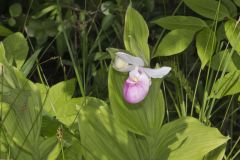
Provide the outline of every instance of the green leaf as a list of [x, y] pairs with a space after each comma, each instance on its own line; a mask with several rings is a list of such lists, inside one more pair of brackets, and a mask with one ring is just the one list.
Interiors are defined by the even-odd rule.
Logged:
[[219, 147], [210, 152], [205, 158], [204, 156], [204, 160], [222, 160], [224, 156], [226, 148], [226, 144], [224, 144]]
[[150, 62], [150, 53], [148, 44], [148, 40], [149, 32], [148, 27], [143, 17], [134, 9], [130, 6], [129, 6], [126, 12], [125, 18], [124, 37], [124, 42], [126, 50], [128, 51], [135, 56], [140, 57], [143, 59], [147, 66]]
[[169, 30], [182, 29], [187, 29], [197, 31], [203, 28], [207, 27], [207, 25], [204, 21], [199, 18], [190, 16], [167, 16], [153, 21], [153, 23], [157, 24], [162, 27]]
[[224, 137], [217, 129], [205, 126], [194, 118], [189, 117], [185, 117], [166, 124], [161, 128], [159, 135], [160, 139], [156, 139], [159, 144], [158, 150], [157, 157], [161, 157], [161, 159], [174, 160], [185, 160], [189, 159], [194, 160], [202, 160], [204, 156], [213, 150], [226, 143], [229, 137]]
[[44, 139], [41, 143], [39, 147], [41, 152], [41, 159], [47, 159], [47, 156], [49, 159], [49, 154], [50, 156], [53, 152], [56, 146], [57, 145], [58, 145], [57, 139], [56, 136], [52, 136], [54, 137], [50, 137], [46, 139]]
[[66, 125], [69, 126], [73, 123], [77, 115], [76, 108], [76, 104], [80, 103], [80, 99], [78, 98], [72, 98], [75, 88], [75, 79], [70, 79], [72, 80], [63, 81], [56, 84], [49, 89], [47, 87], [42, 84], [37, 84], [38, 87], [41, 93], [41, 96], [44, 103], [44, 111], [49, 115], [53, 117], [53, 116], [61, 122]]
[[16, 21], [15, 18], [12, 17], [8, 19], [8, 25], [12, 27], [16, 25]]
[[13, 17], [17, 17], [21, 15], [22, 13], [22, 7], [20, 3], [16, 3], [12, 4], [9, 8], [9, 12], [12, 18]]
[[22, 33], [18, 32], [15, 33], [5, 38], [3, 41], [4, 46], [6, 54], [6, 58], [8, 59], [9, 63], [13, 63], [14, 64], [16, 63], [17, 68], [21, 68], [27, 56], [29, 48], [28, 45], [27, 41], [23, 35]]
[[[1, 106], [1, 108], [4, 121], [3, 120], [3, 125], [6, 130], [7, 135], [12, 148], [17, 148], [12, 155], [16, 158], [19, 152], [28, 151], [26, 152], [31, 153], [32, 159], [40, 159], [39, 148], [38, 149], [40, 137], [39, 135], [41, 126], [41, 101], [39, 92], [34, 84], [30, 81], [18, 70], [10, 65], [7, 61], [5, 57], [4, 47], [2, 43], [0, 43], [0, 62], [3, 68], [3, 73], [4, 75], [0, 83], [3, 88], [0, 92], [1, 96], [2, 96], [2, 100], [1, 104], [6, 104]], [[32, 154], [37, 153], [39, 154]]]
[[240, 52], [240, 47], [239, 43], [240, 37], [240, 28], [239, 24], [237, 25], [238, 22], [235, 20], [230, 20], [226, 22], [224, 26], [226, 35], [233, 49], [237, 51], [239, 54]]
[[237, 15], [237, 8], [235, 4], [230, 0], [222, 0], [221, 3], [222, 1], [223, 5], [225, 5], [229, 12], [231, 16], [232, 17], [236, 17]]
[[123, 88], [124, 82], [127, 78], [127, 75], [116, 71], [111, 67], [109, 73], [108, 85], [109, 87], [109, 96], [111, 107], [113, 113], [121, 123], [131, 131], [138, 134], [148, 136], [154, 135], [161, 127], [163, 121], [165, 109], [164, 103], [164, 99], [160, 87], [160, 81], [162, 81], [158, 79], [156, 80], [152, 80], [152, 84], [148, 94], [143, 101], [137, 104], [130, 104], [126, 102], [123, 98]]
[[231, 95], [233, 95], [240, 92], [240, 71], [233, 71], [228, 73], [222, 77], [219, 78], [213, 86], [212, 91], [210, 95], [210, 98], [220, 98], [224, 96]]
[[195, 12], [207, 18], [209, 18], [215, 20], [217, 16], [218, 20], [217, 18], [218, 21], [222, 20], [226, 17], [230, 17], [230, 13], [229, 12], [225, 6], [219, 2], [214, 0], [184, 0], [184, 3], [191, 9]]
[[80, 130], [81, 142], [83, 146], [84, 154], [84, 158], [87, 160], [93, 160], [97, 159], [104, 160], [135, 160], [142, 159], [138, 155], [137, 151], [133, 142], [128, 135], [128, 133], [121, 124], [117, 121], [115, 119], [111, 114], [111, 112], [106, 103], [96, 98], [86, 97], [84, 103], [80, 105], [79, 126]]
[[216, 44], [216, 38], [215, 34], [211, 29], [207, 28], [203, 30], [197, 34], [196, 38], [196, 42], [197, 52], [202, 64], [201, 66], [202, 70], [211, 58], [215, 50]]
[[33, 19], [38, 19], [52, 11], [57, 9], [58, 6], [55, 4], [51, 5], [42, 7], [44, 8], [32, 16]]
[[240, 7], [240, 0], [233, 0], [234, 3], [239, 7]]
[[0, 36], [7, 36], [13, 33], [10, 29], [7, 28], [2, 25], [0, 25]]
[[38, 56], [41, 51], [41, 49], [36, 50], [34, 53], [33, 53], [29, 59], [27, 59], [27, 60], [21, 68], [20, 71], [26, 76], [29, 74], [33, 67], [35, 62], [36, 62]]
[[177, 29], [170, 32], [166, 35], [165, 36], [160, 43], [157, 48], [156, 55], [155, 53], [154, 57], [161, 56], [169, 56], [177, 54], [182, 52], [189, 46], [193, 39], [195, 32], [195, 31], [188, 30], [184, 29]]
[[216, 70], [223, 71], [225, 67], [226, 67], [225, 71], [228, 72], [239, 70], [240, 70], [240, 65], [239, 60], [240, 62], [240, 57], [235, 51], [232, 56], [233, 57], [228, 57], [231, 55], [232, 49], [226, 49], [224, 50], [219, 52], [215, 54], [212, 58], [211, 63], [210, 65], [212, 69]]

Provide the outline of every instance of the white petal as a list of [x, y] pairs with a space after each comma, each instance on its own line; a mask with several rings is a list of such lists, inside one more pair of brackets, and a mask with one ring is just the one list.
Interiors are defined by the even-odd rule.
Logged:
[[135, 67], [135, 69], [129, 72], [129, 78], [136, 81], [140, 76], [141, 74], [139, 72], [138, 67]]
[[171, 68], [172, 67], [162, 67], [157, 69], [145, 68], [141, 68], [149, 77], [154, 78], [161, 78], [168, 74], [170, 72]]
[[135, 66], [144, 66], [144, 62], [141, 58], [130, 55], [123, 52], [117, 52], [116, 55], [122, 59], [127, 63], [131, 64]]

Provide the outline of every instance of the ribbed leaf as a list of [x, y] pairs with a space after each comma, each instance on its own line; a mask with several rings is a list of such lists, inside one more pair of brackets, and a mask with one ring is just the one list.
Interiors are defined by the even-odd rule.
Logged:
[[125, 18], [124, 37], [124, 42], [126, 50], [128, 51], [135, 56], [141, 57], [147, 65], [150, 61], [150, 53], [148, 44], [148, 40], [149, 32], [148, 27], [143, 17], [134, 9], [130, 6], [129, 6], [126, 12]]
[[230, 20], [226, 22], [224, 26], [226, 35], [228, 40], [230, 43], [233, 49], [237, 51], [240, 55], [240, 47], [239, 43], [240, 37], [240, 28], [239, 23], [237, 26], [237, 21], [235, 20]]
[[12, 34], [4, 39], [3, 42], [6, 54], [6, 58], [8, 59], [9, 63], [14, 64], [16, 64], [17, 68], [21, 68], [27, 56], [29, 48], [28, 45], [27, 41], [23, 35], [23, 34], [19, 32], [15, 32], [17, 33]]
[[127, 132], [121, 124], [112, 117], [111, 112], [108, 107], [106, 103], [98, 99], [94, 98], [87, 97], [86, 99], [82, 98], [83, 102], [82, 104], [79, 104], [80, 111], [79, 120], [80, 133], [82, 145], [84, 146], [84, 156], [86, 160], [93, 160], [97, 159], [104, 160], [137, 160], [141, 158], [138, 155], [136, 149]]
[[216, 70], [223, 71], [225, 67], [226, 67], [225, 71], [228, 72], [239, 70], [240, 70], [240, 66], [239, 61], [240, 61], [240, 57], [235, 51], [232, 55], [232, 57], [230, 57], [232, 49], [226, 49], [224, 50], [219, 52], [215, 54], [212, 58], [211, 63], [210, 65], [212, 69]]
[[221, 77], [214, 83], [212, 91], [210, 97], [213, 98], [220, 98], [224, 96], [231, 95], [233, 95], [240, 92], [240, 71], [233, 71], [228, 73], [222, 77]]
[[148, 94], [143, 101], [137, 104], [130, 104], [126, 102], [123, 98], [123, 86], [124, 82], [127, 78], [127, 75], [120, 72], [118, 72], [111, 67], [109, 73], [108, 85], [109, 87], [109, 96], [111, 107], [113, 113], [120, 121], [125, 126], [131, 131], [138, 134], [147, 136], [148, 135], [150, 136], [158, 131], [162, 124], [164, 116], [164, 101], [162, 93], [160, 89], [160, 80], [152, 80], [152, 84]]
[[158, 157], [161, 157], [161, 159], [174, 160], [202, 160], [204, 156], [213, 150], [226, 143], [228, 138], [221, 135], [219, 131], [215, 128], [206, 127], [197, 120], [190, 117], [185, 117], [187, 118], [182, 118], [166, 124], [163, 126], [159, 134], [160, 138], [158, 142], [159, 144], [159, 148]]

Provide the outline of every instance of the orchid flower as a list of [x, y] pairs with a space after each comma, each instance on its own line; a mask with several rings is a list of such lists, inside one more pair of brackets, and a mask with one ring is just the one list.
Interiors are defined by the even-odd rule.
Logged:
[[113, 68], [118, 71], [121, 72], [129, 72], [129, 76], [125, 82], [124, 84], [123, 91], [123, 96], [126, 101], [133, 104], [141, 102], [147, 95], [149, 91], [149, 89], [151, 85], [151, 78], [161, 78], [168, 74], [170, 72], [171, 68], [172, 67], [162, 67], [157, 69], [145, 68], [144, 66], [144, 62], [141, 58], [130, 55], [123, 52], [117, 52], [116, 55], [115, 60], [113, 64]]

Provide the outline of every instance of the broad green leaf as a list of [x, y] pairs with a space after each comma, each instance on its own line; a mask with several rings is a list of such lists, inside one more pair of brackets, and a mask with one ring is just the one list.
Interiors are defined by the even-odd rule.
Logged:
[[9, 8], [9, 12], [12, 18], [13, 17], [17, 17], [21, 15], [22, 11], [22, 7], [20, 3], [16, 3], [12, 4]]
[[220, 98], [224, 96], [231, 95], [233, 95], [240, 92], [240, 72], [239, 70], [237, 71], [233, 71], [228, 73], [222, 77], [221, 77], [214, 83], [210, 97], [211, 98]]
[[84, 152], [84, 156], [86, 160], [93, 160], [97, 159], [104, 160], [135, 160], [142, 159], [138, 155], [136, 148], [134, 147], [134, 143], [129, 138], [128, 133], [121, 124], [117, 121], [115, 119], [111, 114], [111, 112], [106, 103], [96, 98], [86, 97], [84, 103], [79, 105], [79, 109], [80, 113], [79, 118], [79, 126], [80, 130], [81, 142], [84, 147], [83, 148]]
[[159, 136], [160, 138], [156, 140], [159, 144], [157, 155], [162, 159], [173, 160], [202, 160], [204, 157], [206, 155], [213, 150], [226, 143], [229, 137], [224, 137], [217, 129], [205, 126], [196, 119], [189, 117], [185, 117], [166, 124], [162, 127]]
[[210, 152], [208, 155], [207, 154], [205, 158], [204, 156], [204, 160], [222, 160], [224, 156], [226, 148], [226, 145], [228, 144], [224, 144], [219, 147]]
[[33, 68], [34, 64], [36, 61], [38, 56], [41, 51], [41, 49], [36, 50], [33, 54], [32, 54], [30, 58], [27, 59], [27, 60], [21, 68], [20, 71], [26, 76], [28, 75]]
[[165, 108], [164, 107], [164, 99], [160, 87], [160, 81], [162, 81], [158, 79], [156, 80], [152, 80], [152, 84], [148, 94], [143, 101], [137, 104], [130, 104], [126, 102], [123, 98], [123, 88], [124, 82], [127, 78], [127, 74], [122, 73], [115, 70], [111, 67], [109, 73], [108, 85], [111, 108], [115, 117], [125, 126], [131, 131], [138, 134], [148, 136], [153, 136], [161, 127], [163, 121]]
[[53, 152], [55, 148], [58, 144], [56, 136], [52, 136], [54, 137], [50, 137], [46, 139], [44, 139], [41, 143], [39, 147], [41, 152], [41, 159], [47, 159], [47, 156], [49, 159], [49, 154], [50, 156]]
[[182, 29], [187, 29], [197, 31], [203, 28], [207, 27], [207, 25], [204, 21], [199, 18], [190, 16], [167, 16], [153, 21], [153, 23], [157, 24], [162, 27], [169, 30]]
[[16, 64], [17, 68], [21, 68], [27, 56], [29, 48], [28, 45], [27, 40], [25, 38], [22, 33], [18, 32], [13, 34], [12, 34], [4, 39], [3, 42], [6, 54], [6, 58], [8, 59], [9, 63], [11, 63]]
[[193, 39], [195, 32], [196, 31], [193, 31], [185, 29], [177, 29], [175, 30], [174, 30], [165, 35], [161, 42], [160, 43], [157, 48], [156, 55], [155, 53], [154, 57], [161, 56], [169, 56], [177, 54], [182, 52], [189, 46]]
[[126, 50], [128, 51], [135, 56], [141, 57], [147, 65], [149, 64], [150, 60], [150, 53], [148, 44], [148, 40], [149, 32], [148, 27], [143, 17], [134, 9], [130, 6], [129, 6], [126, 12], [125, 18], [124, 37], [124, 42]]
[[224, 27], [225, 29], [225, 31], [227, 38], [231, 45], [233, 49], [237, 51], [239, 54], [240, 52], [240, 47], [239, 43], [240, 37], [240, 28], [239, 23], [237, 26], [237, 21], [235, 20], [230, 20], [226, 22]]
[[37, 85], [41, 93], [41, 96], [44, 103], [44, 110], [47, 114], [51, 116], [55, 116], [59, 121], [66, 125], [71, 125], [76, 117], [77, 114], [76, 110], [76, 106], [79, 102], [79, 98], [72, 98], [75, 88], [75, 79], [70, 79], [72, 80], [63, 81], [56, 84], [49, 89], [48, 90], [46, 85], [45, 87], [42, 83]]
[[240, 65], [239, 60], [240, 62], [240, 57], [235, 51], [232, 56], [233, 57], [229, 57], [231, 54], [231, 50], [233, 49], [226, 49], [224, 50], [219, 52], [215, 54], [212, 58], [211, 63], [210, 65], [212, 69], [216, 70], [223, 71], [225, 67], [226, 67], [225, 71], [228, 72], [239, 70], [240, 70]]
[[81, 159], [83, 157], [83, 153], [82, 148], [84, 148], [81, 143], [80, 140], [79, 140], [71, 135], [69, 136], [71, 136], [70, 140], [67, 141], [67, 143], [71, 143], [67, 145], [70, 145], [64, 149], [64, 159], [61, 157], [63, 156], [59, 156], [61, 160], [65, 160], [63, 159], [72, 160]]
[[218, 21], [222, 20], [226, 17], [230, 17], [230, 13], [229, 12], [225, 6], [219, 2], [214, 0], [183, 0], [186, 5], [195, 12], [207, 18], [209, 18], [215, 20], [217, 18]]
[[47, 160], [56, 160], [58, 157], [61, 151], [61, 145], [59, 141], [55, 146], [54, 148], [49, 154], [47, 158]]
[[211, 29], [207, 28], [199, 32], [196, 37], [196, 42], [197, 52], [202, 64], [201, 66], [202, 70], [211, 58], [215, 50], [216, 44], [216, 38], [215, 34]]
[[[39, 92], [34, 84], [25, 78], [20, 71], [10, 65], [7, 61], [5, 57], [4, 47], [2, 43], [0, 43], [0, 62], [3, 68], [3, 73], [4, 75], [0, 83], [3, 88], [0, 92], [2, 99], [1, 104], [6, 104], [1, 106], [1, 108], [4, 121], [3, 120], [3, 125], [6, 130], [6, 134], [8, 138], [9, 143], [12, 144], [11, 147], [16, 149], [12, 154], [16, 159], [16, 156], [25, 157], [30, 155], [23, 154], [19, 155], [19, 152], [27, 151], [27, 152], [32, 154], [32, 155], [32, 159], [36, 159], [40, 158], [39, 149], [39, 136], [41, 124], [41, 101]], [[37, 154], [33, 154], [34, 153], [39, 153]]]
[[7, 28], [2, 25], [0, 25], [0, 36], [7, 36], [13, 33], [10, 29]]

